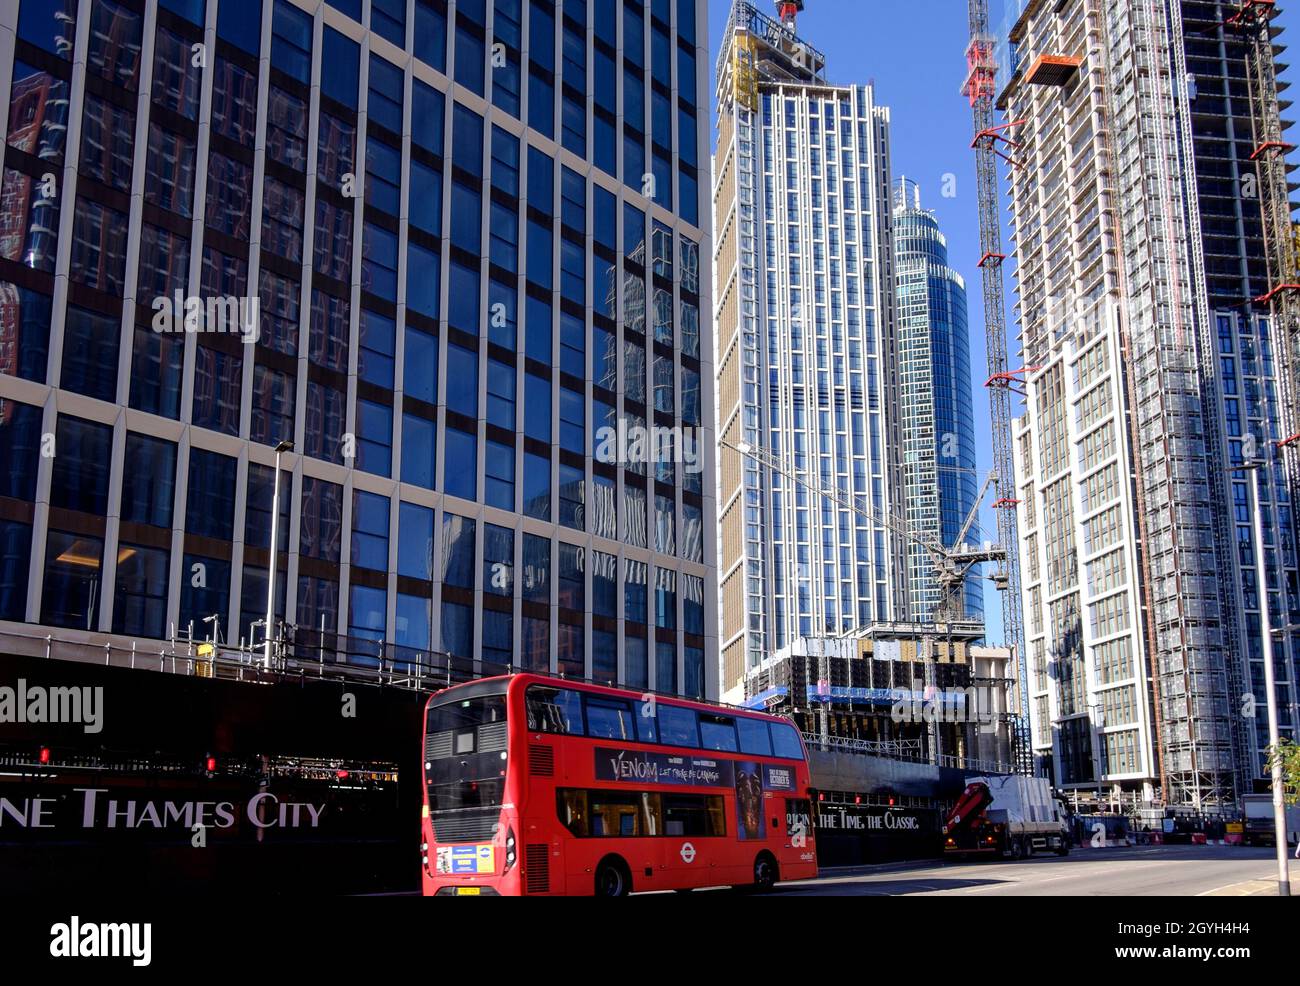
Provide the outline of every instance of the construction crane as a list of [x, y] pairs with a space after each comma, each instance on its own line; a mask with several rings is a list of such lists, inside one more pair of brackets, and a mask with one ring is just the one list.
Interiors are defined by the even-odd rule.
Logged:
[[[851, 494], [835, 486], [824, 486], [802, 473], [792, 464], [782, 460], [771, 451], [745, 442], [734, 443], [720, 437], [720, 444], [822, 497], [869, 520], [872, 524], [886, 527], [900, 537], [921, 546], [929, 555], [940, 591], [940, 599], [929, 620], [916, 620], [922, 627], [919, 633], [923, 658], [933, 659], [936, 642], [946, 626], [948, 639], [948, 655], [952, 654], [952, 633], [955, 624], [968, 623], [964, 610], [964, 589], [970, 569], [975, 565], [988, 562], [1003, 563], [1007, 554], [1001, 546], [992, 544], [977, 546], [967, 543], [966, 539], [977, 518], [980, 505], [996, 478], [994, 471], [987, 477], [953, 544], [947, 547], [936, 539], [917, 532], [900, 518], [873, 509]], [[820, 718], [820, 731], [824, 741], [828, 738], [827, 706], [823, 703]], [[818, 678], [825, 681], [829, 675], [824, 651], [819, 659]], [[1002, 581], [994, 575], [995, 584], [1002, 588]]]
[[[1300, 367], [1300, 277], [1286, 154], [1295, 147], [1284, 140], [1274, 55], [1272, 19], [1278, 14], [1274, 0], [1239, 0], [1236, 12], [1226, 20], [1225, 27], [1239, 32], [1247, 39], [1246, 72], [1253, 142], [1251, 158], [1256, 168], [1256, 192], [1259, 200], [1268, 280], [1265, 293], [1253, 299], [1255, 305], [1267, 308], [1276, 349], [1282, 356], [1281, 382], [1283, 419], [1288, 432], [1300, 431], [1300, 387], [1295, 375]], [[1278, 444], [1290, 444], [1295, 436]]]
[[1018, 687], [1013, 748], [1017, 772], [1028, 774], [1034, 772], [1028, 718], [1028, 679], [1024, 640], [1015, 487], [1011, 429], [1011, 396], [1021, 370], [1011, 370], [1008, 363], [1002, 266], [1006, 256], [1002, 253], [997, 158], [1014, 163], [1002, 146], [1014, 148], [1016, 142], [1008, 135], [1016, 123], [994, 124], [996, 75], [995, 40], [989, 30], [988, 0], [968, 0], [970, 40], [967, 50], [968, 75], [963, 90], [972, 107], [980, 221], [981, 259], [988, 367], [994, 463], [997, 497], [993, 505], [997, 519], [998, 541], [1006, 552], [1000, 579], [1005, 588], [1002, 597], [1004, 640], [1011, 649]]
[[[725, 439], [718, 439], [721, 444], [823, 497], [920, 546], [929, 554], [940, 591], [940, 600], [928, 619], [917, 622], [952, 623], [964, 621], [964, 587], [970, 568], [977, 564], [989, 562], [1002, 563], [1006, 553], [1000, 545], [973, 546], [965, 541], [977, 518], [979, 506], [996, 477], [994, 473], [990, 473], [952, 546], [946, 546], [940, 541], [917, 532], [899, 517], [874, 510], [859, 502], [860, 498], [833, 486], [823, 486], [798, 471], [793, 465], [778, 458], [772, 451], [742, 442], [734, 444]], [[995, 575], [994, 582], [1001, 587], [1001, 580]]]

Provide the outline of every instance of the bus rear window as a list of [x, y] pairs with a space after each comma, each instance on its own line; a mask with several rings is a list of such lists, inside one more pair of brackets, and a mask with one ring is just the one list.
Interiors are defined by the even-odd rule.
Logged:
[[435, 836], [443, 841], [489, 837], [503, 799], [507, 759], [506, 700], [504, 694], [458, 699], [453, 694], [450, 699], [428, 709], [426, 722], [425, 775], [428, 807], [434, 822]]
[[427, 714], [425, 760], [430, 761], [477, 753], [504, 751], [506, 747], [506, 702], [503, 694], [451, 701], [430, 707]]

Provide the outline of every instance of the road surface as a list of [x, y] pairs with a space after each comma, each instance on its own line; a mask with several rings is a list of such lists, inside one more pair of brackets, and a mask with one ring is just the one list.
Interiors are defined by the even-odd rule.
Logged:
[[[773, 893], [778, 896], [892, 896], [896, 895], [1019, 896], [1235, 896], [1276, 895], [1276, 862], [1272, 849], [1223, 846], [1166, 846], [1156, 847], [1074, 850], [1068, 857], [1040, 856], [1014, 863], [989, 860], [916, 862], [823, 871], [816, 880], [780, 884]], [[1291, 860], [1293, 883], [1300, 879], [1300, 861]]]

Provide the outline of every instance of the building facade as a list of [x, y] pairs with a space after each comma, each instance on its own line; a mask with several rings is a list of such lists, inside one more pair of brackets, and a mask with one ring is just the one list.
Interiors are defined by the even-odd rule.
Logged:
[[[276, 596], [277, 618], [344, 654], [445, 652], [492, 667], [515, 666], [700, 696], [717, 695], [714, 503], [712, 335], [699, 332], [700, 311], [711, 312], [707, 194], [707, 5], [701, 0], [22, 0], [0, 9], [0, 95], [5, 105], [0, 231], [0, 636], [143, 642], [218, 634], [231, 644], [261, 640], [266, 607], [276, 444], [294, 443], [282, 466]], [[617, 437], [667, 435], [655, 446]]]
[[[928, 541], [950, 547], [957, 543], [965, 522], [976, 506], [978, 491], [965, 281], [948, 263], [947, 243], [933, 212], [922, 208], [919, 185], [902, 177], [894, 183], [893, 238], [904, 483], [903, 515], [909, 530]], [[908, 542], [906, 574], [910, 611], [915, 621], [932, 620], [942, 597], [929, 553], [919, 544]], [[966, 620], [983, 621], [982, 581], [972, 578], [965, 582], [962, 614]], [[966, 544], [980, 544], [978, 517], [965, 537]]]
[[[1237, 5], [1189, 0], [1178, 3], [1015, 0], [1011, 7], [999, 101], [1016, 144], [1009, 173], [1022, 351], [1028, 385], [1025, 413], [1014, 425], [1033, 750], [1061, 787], [1108, 789], [1132, 801], [1211, 809], [1229, 805], [1261, 776], [1266, 728], [1249, 472], [1239, 468], [1250, 449], [1282, 438], [1267, 313], [1250, 301], [1266, 292], [1258, 201], [1243, 193], [1253, 150], [1245, 93], [1244, 40], [1224, 24]], [[1275, 626], [1296, 622], [1294, 527], [1289, 495], [1280, 471], [1266, 476], [1263, 509]], [[1277, 664], [1284, 733], [1297, 722], [1294, 643], [1281, 635]]]
[[[872, 86], [833, 86], [824, 79], [824, 57], [789, 28], [739, 0], [733, 5], [718, 60], [719, 136], [714, 167], [716, 337], [718, 357], [719, 490], [722, 689], [728, 696], [743, 697], [745, 683], [782, 647], [799, 637], [842, 634], [877, 620], [898, 619], [907, 609], [901, 547], [883, 520], [897, 509], [901, 483], [890, 217], [889, 110], [876, 103]], [[767, 450], [814, 487], [837, 489], [853, 497], [868, 514], [847, 509], [737, 451], [744, 444]]]

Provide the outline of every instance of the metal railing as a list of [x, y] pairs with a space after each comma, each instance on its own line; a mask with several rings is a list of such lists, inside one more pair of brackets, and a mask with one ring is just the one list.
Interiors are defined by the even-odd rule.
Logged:
[[833, 752], [848, 752], [885, 757], [891, 759], [921, 761], [925, 760], [921, 740], [865, 740], [831, 736], [824, 739], [817, 733], [804, 732], [802, 735], [808, 748], [827, 750]]
[[846, 752], [861, 755], [868, 755], [915, 763], [921, 763], [979, 773], [1014, 773], [1012, 764], [991, 760], [944, 754], [933, 757], [927, 756], [921, 740], [865, 740], [833, 736], [823, 739], [819, 734], [804, 732], [803, 737], [807, 748], [835, 752]]
[[61, 637], [51, 633], [31, 634], [7, 627], [0, 628], [0, 654], [34, 657], [254, 683], [288, 680], [325, 680], [429, 692], [482, 678], [521, 673], [537, 673], [565, 681], [629, 689], [648, 696], [704, 701], [703, 696], [690, 696], [621, 684], [609, 678], [587, 677], [401, 646], [390, 642], [285, 625], [273, 646], [270, 667], [264, 663], [264, 644], [260, 641], [241, 642], [237, 645], [184, 637], [139, 640], [90, 634]]

